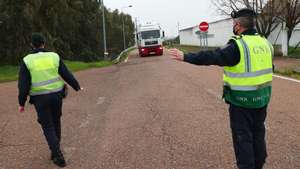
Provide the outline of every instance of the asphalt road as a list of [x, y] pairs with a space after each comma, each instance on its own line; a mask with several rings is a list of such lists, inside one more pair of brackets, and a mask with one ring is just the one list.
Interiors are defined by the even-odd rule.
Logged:
[[[201, 67], [179, 62], [169, 59], [168, 55], [142, 58], [137, 57], [136, 51], [131, 53], [131, 57], [127, 63], [105, 68], [88, 70], [75, 74], [86, 91], [79, 93], [71, 92], [69, 97], [64, 101], [62, 146], [68, 164], [66, 168], [75, 169], [191, 169], [235, 169], [235, 163], [228, 117], [228, 106], [221, 100], [222, 80], [222, 69], [214, 66], [206, 67]], [[49, 159], [50, 155], [39, 125], [36, 121], [36, 115], [32, 106], [27, 105], [25, 114], [18, 113], [16, 82], [0, 84], [0, 169], [47, 169], [56, 168]], [[295, 169], [300, 168], [300, 93], [300, 83], [277, 78], [275, 77], [272, 102], [269, 109], [268, 119], [266, 123], [269, 158], [266, 165], [266, 169]]]

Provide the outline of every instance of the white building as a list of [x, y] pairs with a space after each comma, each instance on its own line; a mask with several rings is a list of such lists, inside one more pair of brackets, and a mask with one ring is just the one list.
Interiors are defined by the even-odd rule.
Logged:
[[[214, 22], [209, 23], [208, 40], [208, 46], [213, 47], [218, 47], [223, 46], [227, 43], [231, 36], [233, 36], [233, 20], [230, 18], [226, 19], [225, 19]], [[195, 33], [200, 31], [199, 30], [198, 25], [191, 27], [180, 30], [179, 34], [180, 38], [180, 43], [181, 45], [185, 45], [200, 46], [200, 40], [199, 36]], [[275, 45], [281, 45], [282, 41], [282, 36], [281, 32], [282, 28], [282, 25], [279, 25], [271, 34], [269, 37], [270, 42]], [[300, 23], [295, 29], [292, 36], [290, 40], [290, 46], [296, 46], [297, 44], [300, 40]]]
[[[275, 45], [281, 45], [282, 41], [282, 25], [280, 24], [270, 35], [268, 38], [271, 43]], [[289, 45], [295, 47], [300, 41], [300, 24], [298, 24], [295, 28], [293, 32], [292, 36], [290, 40]]]

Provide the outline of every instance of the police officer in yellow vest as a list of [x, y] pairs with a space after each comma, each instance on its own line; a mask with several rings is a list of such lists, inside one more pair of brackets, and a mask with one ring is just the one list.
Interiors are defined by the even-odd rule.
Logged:
[[37, 112], [38, 120], [41, 126], [51, 152], [51, 161], [60, 167], [67, 166], [60, 148], [61, 134], [62, 101], [64, 93], [64, 82], [60, 79], [63, 78], [74, 90], [78, 91], [81, 90], [80, 85], [64, 64], [59, 55], [53, 52], [49, 52], [44, 49], [45, 45], [45, 41], [42, 35], [35, 32], [32, 36], [32, 40], [31, 45], [33, 49], [33, 52], [25, 57], [21, 63], [20, 67], [18, 88], [19, 86], [19, 98], [20, 112], [24, 112], [24, 108], [28, 95], [31, 97], [29, 102], [34, 105]]
[[271, 88], [273, 69], [272, 56], [273, 58], [273, 48], [267, 39], [256, 33], [255, 26], [255, 12], [250, 9], [240, 9], [242, 10], [232, 12], [234, 37], [231, 38], [225, 47], [212, 51], [204, 51], [197, 53], [184, 54], [183, 52], [176, 49], [171, 49], [170, 52], [173, 59], [199, 65], [216, 65], [224, 67], [224, 73], [223, 77], [224, 85], [224, 91], [223, 96], [225, 100], [229, 105], [230, 121], [232, 132], [233, 143], [238, 167], [240, 169], [262, 169], [266, 159], [267, 155], [265, 137], [265, 128], [264, 124], [267, 113], [267, 109], [271, 96]]

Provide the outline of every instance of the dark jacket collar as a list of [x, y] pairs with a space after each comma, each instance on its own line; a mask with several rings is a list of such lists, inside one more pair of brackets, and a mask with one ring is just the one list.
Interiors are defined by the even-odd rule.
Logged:
[[35, 48], [37, 49], [33, 49], [32, 51], [33, 55], [35, 53], [43, 52], [45, 52], [47, 51], [43, 48]]
[[255, 29], [249, 29], [247, 30], [246, 30], [242, 33], [240, 34], [245, 35], [253, 35], [257, 34], [257, 30]]

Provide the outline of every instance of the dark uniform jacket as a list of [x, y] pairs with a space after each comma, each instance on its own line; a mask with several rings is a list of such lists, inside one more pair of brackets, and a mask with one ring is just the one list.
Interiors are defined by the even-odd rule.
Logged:
[[[237, 65], [240, 61], [240, 52], [238, 47], [236, 43], [232, 40], [230, 40], [225, 47], [212, 51], [201, 51], [197, 53], [193, 53], [185, 54], [184, 59], [185, 62], [188, 62], [192, 64], [201, 65], [209, 65], [228, 66], [233, 66]], [[242, 33], [244, 35], [254, 35], [258, 32], [254, 29], [250, 29]]]
[[[29, 94], [31, 86], [31, 77], [30, 72], [27, 67], [23, 60], [20, 65], [19, 78], [18, 82], [19, 94], [18, 98], [20, 107], [21, 106], [24, 106], [27, 100], [27, 98]], [[61, 59], [60, 58], [59, 69], [59, 74], [63, 79], [65, 81], [75, 90], [77, 91], [80, 90], [80, 86], [78, 82], [67, 68]], [[34, 52], [32, 53], [45, 52], [47, 51], [44, 49], [36, 49], [32, 51]], [[32, 103], [32, 98], [31, 96], [30, 103]]]

